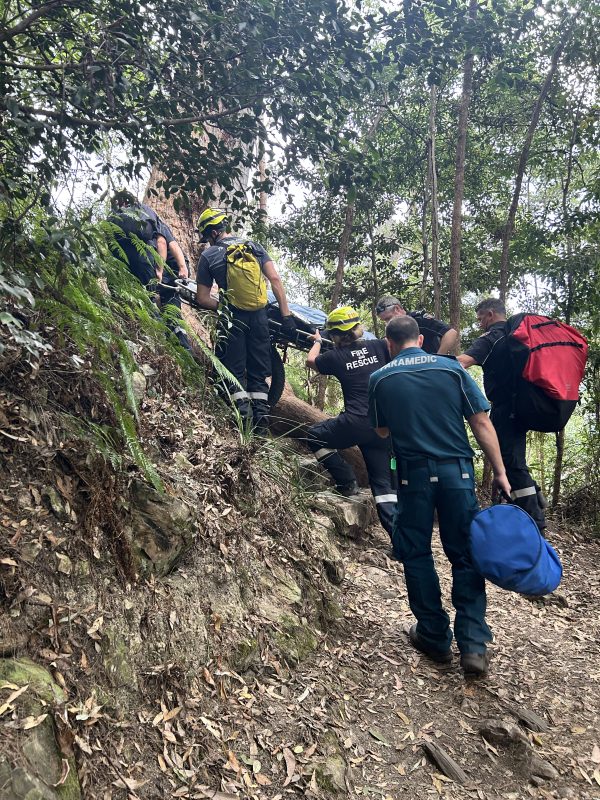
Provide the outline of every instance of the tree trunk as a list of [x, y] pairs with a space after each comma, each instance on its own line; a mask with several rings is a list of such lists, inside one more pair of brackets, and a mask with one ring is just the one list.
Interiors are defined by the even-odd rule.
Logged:
[[429, 252], [428, 229], [428, 207], [430, 190], [429, 177], [430, 142], [427, 142], [427, 175], [424, 182], [423, 191], [422, 217], [421, 221], [422, 237], [423, 265], [420, 298], [420, 304], [422, 308], [426, 305], [427, 283], [429, 272]]
[[349, 201], [346, 206], [344, 224], [340, 240], [340, 244], [338, 252], [338, 260], [334, 285], [330, 302], [330, 311], [336, 308], [339, 304], [341, 294], [345, 265], [349, 248], [353, 225], [355, 206], [354, 201]]
[[[330, 303], [330, 311], [338, 306], [340, 301], [345, 265], [348, 253], [354, 218], [355, 208], [355, 204], [354, 200], [348, 200], [346, 207], [344, 225], [342, 232], [338, 254], [338, 261], [334, 285]], [[372, 140], [383, 117], [386, 111], [385, 104], [377, 113], [373, 122], [364, 137], [362, 148], [363, 152], [365, 151], [368, 143]], [[387, 103], [387, 97], [383, 99]]]
[[[471, 100], [473, 79], [474, 57], [473, 53], [467, 53], [464, 62], [462, 94], [459, 109], [456, 157], [454, 195], [451, 232], [449, 288], [450, 325], [458, 331], [460, 330], [460, 255], [462, 227], [462, 209], [464, 193], [465, 159], [469, 109]], [[469, 15], [472, 20], [476, 17], [477, 0], [470, 0], [469, 7]]]
[[556, 434], [556, 454], [554, 466], [551, 504], [552, 508], [556, 508], [559, 502], [561, 489], [562, 473], [562, 469], [564, 454], [564, 444], [565, 436], [564, 429]]
[[[267, 192], [261, 187], [259, 194], [258, 202], [259, 210], [259, 227], [261, 231], [266, 231], [268, 216], [267, 206], [268, 198]], [[262, 185], [266, 179], [266, 166], [265, 157], [263, 156], [259, 162], [259, 177]]]
[[540, 117], [542, 107], [550, 89], [552, 81], [557, 69], [559, 60], [566, 43], [571, 34], [572, 24], [566, 27], [551, 57], [551, 64], [533, 109], [523, 146], [521, 150], [513, 194], [502, 236], [502, 249], [500, 267], [500, 299], [505, 301], [508, 289], [509, 267], [509, 249], [514, 230], [516, 216], [523, 179], [534, 134]]
[[[581, 114], [581, 105], [585, 93], [581, 94], [575, 115], [569, 145], [566, 176], [562, 189], [562, 199], [563, 221], [566, 221], [568, 214], [568, 196], [572, 177], [574, 148]], [[551, 502], [553, 509], [558, 505], [560, 498], [565, 435], [563, 429], [556, 436], [556, 454], [553, 473], [552, 494]], [[567, 260], [568, 266], [565, 278], [566, 289], [565, 322], [570, 325], [571, 320], [573, 301], [573, 276], [570, 263], [572, 255], [572, 241], [570, 235], [567, 240]]]
[[325, 403], [327, 389], [328, 383], [328, 376], [324, 375], [319, 375], [317, 379], [317, 391], [315, 397], [314, 405], [318, 410], [323, 411]]
[[437, 86], [431, 86], [430, 95], [431, 100], [430, 105], [429, 125], [428, 170], [431, 195], [431, 267], [433, 283], [434, 309], [434, 316], [439, 319], [441, 315], [441, 291], [439, 271], [439, 209], [436, 152], [436, 118], [438, 90]]
[[543, 493], [546, 494], [546, 463], [544, 446], [545, 438], [545, 434], [542, 432], [536, 432], [535, 438], [537, 453], [537, 457], [539, 465], [540, 484]]
[[[355, 207], [354, 200], [348, 200], [345, 212], [344, 226], [342, 231], [338, 253], [338, 260], [334, 285], [330, 302], [330, 312], [339, 305], [341, 295], [345, 265], [347, 258], [353, 226]], [[327, 377], [323, 376], [320, 381], [315, 403], [316, 407], [322, 410], [324, 406], [327, 387]], [[365, 137], [364, 144], [372, 139], [385, 112], [385, 108], [381, 108], [375, 118]]]
[[482, 481], [481, 486], [481, 491], [485, 498], [490, 501], [492, 500], [492, 493], [493, 471], [491, 465], [491, 463], [487, 457], [484, 457]]
[[380, 336], [379, 325], [379, 320], [375, 308], [375, 304], [379, 296], [379, 287], [377, 269], [377, 255], [374, 236], [374, 228], [370, 213], [367, 216], [369, 228], [370, 244], [370, 261], [374, 300], [371, 304], [371, 310], [373, 325], [373, 333], [378, 337]]
[[166, 198], [161, 188], [156, 185], [162, 180], [163, 176], [159, 169], [153, 166], [145, 193], [144, 199], [170, 227], [177, 241], [180, 245], [185, 255], [189, 258], [191, 267], [195, 268], [201, 251], [199, 239], [196, 233], [195, 223], [201, 213], [207, 205], [205, 201], [199, 197], [194, 197], [190, 204], [184, 204], [176, 212], [173, 201], [173, 197]]

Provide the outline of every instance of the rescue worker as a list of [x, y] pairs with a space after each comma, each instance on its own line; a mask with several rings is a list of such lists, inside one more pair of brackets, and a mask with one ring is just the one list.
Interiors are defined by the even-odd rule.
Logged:
[[[120, 229], [115, 237], [126, 258], [127, 267], [138, 279], [145, 286], [162, 278], [162, 263], [167, 259], [167, 245], [165, 237], [158, 231], [158, 217], [154, 212], [150, 213], [129, 191], [122, 190], [115, 193], [111, 200], [112, 212], [108, 221]], [[146, 245], [143, 252], [140, 247], [140, 242]], [[122, 254], [118, 251], [116, 256], [123, 260]], [[135, 243], [134, 236], [140, 241]]]
[[423, 337], [415, 319], [406, 315], [394, 317], [386, 326], [386, 336], [392, 360], [371, 376], [369, 386], [369, 412], [371, 421], [380, 437], [391, 436], [398, 474], [398, 502], [392, 537], [395, 552], [403, 564], [410, 607], [417, 621], [408, 631], [411, 644], [434, 661], [444, 663], [451, 661], [452, 632], [448, 615], [442, 606], [439, 579], [435, 569], [431, 546], [434, 512], [438, 514], [440, 537], [445, 553], [452, 565], [452, 600], [455, 610], [454, 633], [460, 653], [460, 663], [465, 674], [477, 676], [486, 674], [489, 662], [486, 644], [493, 637], [485, 620], [486, 600], [484, 579], [473, 567], [469, 554], [469, 532], [471, 521], [479, 508], [474, 489], [473, 455], [464, 425], [464, 417], [494, 470], [494, 485], [499, 490], [510, 492], [495, 431], [486, 414], [489, 404], [475, 383], [454, 358], [426, 353], [422, 348]]
[[388, 362], [389, 354], [385, 341], [378, 339], [363, 339], [363, 330], [358, 314], [352, 307], [344, 306], [331, 311], [327, 319], [326, 326], [334, 345], [333, 349], [321, 353], [322, 339], [319, 330], [313, 337], [314, 343], [307, 356], [306, 366], [322, 374], [335, 376], [341, 384], [344, 401], [344, 411], [335, 418], [326, 420], [309, 428], [307, 443], [319, 462], [329, 471], [339, 492], [348, 497], [358, 494], [359, 490], [354, 470], [337, 451], [358, 445], [363, 455], [380, 523], [391, 536], [396, 497], [390, 462], [390, 443], [376, 436], [368, 417], [368, 381], [371, 374]]
[[[191, 344], [183, 326], [178, 321], [181, 317], [182, 299], [176, 288], [176, 279], [186, 280], [189, 276], [188, 265], [184, 254], [179, 244], [176, 240], [170, 228], [157, 214], [156, 216], [159, 234], [165, 238], [167, 245], [167, 253], [166, 264], [161, 276], [161, 281], [157, 289], [161, 309], [166, 312], [167, 322], [184, 348], [191, 351]], [[148, 206], [142, 204], [142, 208], [152, 211]]]
[[[268, 433], [269, 412], [267, 379], [271, 376], [271, 347], [267, 314], [266, 279], [270, 284], [279, 306], [282, 317], [281, 330], [289, 339], [295, 335], [296, 325], [290, 312], [283, 283], [270, 256], [261, 245], [226, 232], [227, 216], [223, 210], [208, 207], [200, 216], [197, 227], [202, 241], [210, 245], [201, 253], [196, 276], [198, 305], [211, 310], [226, 310], [222, 316], [215, 351], [218, 358], [242, 385], [243, 390], [233, 387], [230, 395], [244, 422], [260, 434]], [[251, 277], [252, 291], [250, 302], [244, 302], [245, 309], [236, 305], [237, 277], [242, 272], [236, 268], [236, 254], [243, 259]], [[218, 299], [210, 294], [214, 281], [220, 290]], [[235, 288], [231, 277], [236, 279]]]
[[381, 321], [387, 322], [397, 316], [407, 315], [415, 319], [424, 338], [423, 345], [424, 352], [444, 354], [453, 353], [458, 344], [459, 338], [457, 331], [424, 311], [408, 312], [404, 309], [399, 299], [390, 295], [384, 295], [377, 301], [376, 312]]
[[[108, 220], [122, 231], [115, 237], [119, 248], [115, 254], [122, 260], [125, 255], [127, 267], [149, 291], [153, 302], [164, 314], [165, 324], [174, 334], [183, 348], [191, 352], [191, 345], [181, 322], [181, 298], [175, 290], [167, 290], [160, 284], [167, 283], [174, 285], [175, 271], [178, 277], [187, 277], [188, 274], [184, 256], [170, 229], [152, 208], [138, 201], [129, 191], [121, 190], [114, 195], [111, 202], [113, 212]], [[140, 252], [140, 242], [145, 244], [145, 252]]]
[[546, 525], [544, 510], [548, 503], [532, 476], [526, 462], [526, 430], [515, 422], [513, 410], [513, 395], [516, 377], [508, 345], [506, 325], [506, 310], [503, 302], [495, 298], [486, 298], [476, 306], [477, 320], [484, 333], [457, 359], [466, 370], [476, 364], [483, 368], [484, 390], [492, 406], [490, 418], [496, 430], [507, 475], [512, 487], [511, 499], [532, 517], [542, 532]]

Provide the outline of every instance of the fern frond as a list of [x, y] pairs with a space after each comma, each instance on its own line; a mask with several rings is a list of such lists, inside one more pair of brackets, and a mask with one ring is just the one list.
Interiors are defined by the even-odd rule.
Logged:
[[[122, 351], [119, 357], [119, 364], [127, 401], [136, 421], [139, 422], [138, 406], [133, 385], [133, 374], [135, 371], [135, 363], [129, 353], [129, 360], [123, 351]], [[122, 347], [129, 352], [125, 344], [123, 343]]]
[[194, 342], [208, 359], [212, 367], [225, 386], [229, 385], [236, 391], [243, 391], [244, 388], [239, 381], [223, 364], [218, 358], [212, 349], [207, 346], [205, 342], [186, 325], [186, 329]]
[[144, 452], [138, 438], [135, 423], [133, 418], [128, 412], [121, 408], [120, 412], [117, 416], [123, 437], [128, 450], [132, 458], [148, 482], [160, 493], [164, 493], [164, 487], [160, 477], [154, 465], [148, 458]]

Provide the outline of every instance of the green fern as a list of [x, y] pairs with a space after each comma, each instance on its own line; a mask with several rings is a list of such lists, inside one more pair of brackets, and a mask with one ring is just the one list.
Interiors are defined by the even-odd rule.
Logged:
[[164, 487], [155, 467], [145, 454], [138, 437], [135, 418], [123, 406], [110, 377], [106, 376], [98, 376], [113, 408], [124, 443], [132, 459], [147, 481], [152, 484], [157, 491], [164, 493]]
[[140, 442], [138, 438], [134, 419], [128, 412], [121, 408], [117, 416], [123, 437], [128, 450], [133, 460], [141, 471], [147, 481], [160, 493], [164, 493], [164, 487], [160, 477], [154, 465], [147, 457], [143, 450]]
[[120, 342], [120, 349], [119, 364], [127, 401], [129, 407], [137, 423], [139, 421], [138, 403], [135, 394], [133, 383], [133, 375], [136, 370], [136, 364], [128, 348], [124, 342]]

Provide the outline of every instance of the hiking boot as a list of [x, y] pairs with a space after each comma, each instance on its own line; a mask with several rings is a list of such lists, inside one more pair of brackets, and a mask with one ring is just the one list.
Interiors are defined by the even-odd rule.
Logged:
[[355, 496], [359, 494], [360, 490], [358, 485], [356, 481], [352, 481], [349, 483], [344, 485], [337, 488], [338, 493], [347, 498]]
[[445, 650], [435, 650], [422, 640], [417, 631], [417, 622], [410, 627], [408, 633], [409, 639], [413, 647], [425, 655], [436, 663], [449, 663], [452, 659], [452, 653], [450, 649]]
[[484, 677], [488, 672], [490, 660], [490, 655], [486, 652], [482, 653], [467, 653], [461, 654], [460, 660], [460, 664], [465, 676], [476, 677]]

